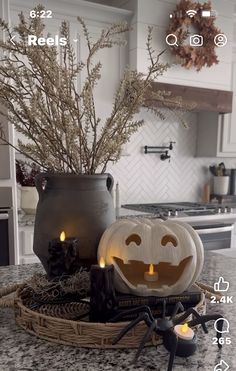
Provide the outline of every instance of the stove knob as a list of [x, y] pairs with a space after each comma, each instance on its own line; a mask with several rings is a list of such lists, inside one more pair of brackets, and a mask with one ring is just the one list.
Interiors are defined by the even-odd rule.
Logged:
[[177, 217], [179, 213], [177, 209], [176, 211], [175, 209], [174, 216]]
[[168, 210], [168, 214], [167, 212], [168, 217], [172, 216], [172, 214], [171, 210]]
[[232, 213], [233, 213], [233, 208], [232, 207], [228, 209], [230, 210], [227, 212]]
[[222, 208], [222, 213], [230, 213], [231, 212], [229, 207], [227, 206], [226, 206]]
[[219, 215], [220, 214], [222, 213], [222, 208], [220, 206], [217, 211]]

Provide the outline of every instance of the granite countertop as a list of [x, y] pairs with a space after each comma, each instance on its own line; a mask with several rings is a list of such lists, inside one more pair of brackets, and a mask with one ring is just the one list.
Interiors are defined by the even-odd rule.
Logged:
[[116, 217], [117, 219], [126, 218], [130, 218], [128, 217], [135, 218], [135, 217], [142, 218], [149, 218], [154, 219], [158, 216], [152, 213], [143, 212], [130, 209], [122, 208], [122, 207], [118, 209], [114, 209], [116, 210]]
[[[121, 350], [106, 350], [75, 348], [75, 347], [54, 344], [37, 338], [27, 333], [15, 324], [13, 311], [10, 309], [0, 309], [0, 371], [76, 371], [117, 371], [149, 371], [153, 370], [162, 371], [167, 371], [168, 352], [162, 346], [147, 348], [144, 349], [136, 365], [130, 365], [136, 350], [129, 349]], [[231, 337], [232, 345], [225, 345], [221, 351], [218, 350], [217, 346], [212, 344], [212, 338], [216, 335], [212, 324], [208, 324], [209, 333], [205, 335], [200, 328], [198, 332], [198, 353], [187, 359], [176, 357], [174, 365], [173, 371], [186, 371], [191, 369], [193, 371], [214, 371], [215, 366], [223, 359], [230, 365], [229, 371], [236, 370], [236, 358], [234, 352], [236, 340], [236, 327], [235, 304], [209, 304], [207, 311], [218, 313], [225, 317], [230, 323], [230, 333], [226, 335]], [[201, 281], [213, 285], [216, 280], [221, 276], [231, 284], [227, 295], [234, 295], [236, 301], [236, 272], [235, 268], [236, 260], [231, 258], [224, 257], [218, 254], [206, 253], [205, 263]], [[42, 267], [39, 263], [19, 266], [0, 267], [0, 288], [13, 282], [21, 282], [33, 274], [42, 271]], [[224, 367], [221, 371], [225, 371]]]
[[[139, 217], [146, 218], [154, 218], [158, 217], [154, 214], [147, 213], [139, 211], [131, 210], [123, 208], [118, 208], [120, 209], [116, 209], [116, 218], [118, 219], [131, 217], [134, 218], [136, 217], [141, 218]], [[20, 213], [18, 216], [18, 223], [19, 227], [23, 227], [21, 228], [32, 226], [33, 228], [35, 221], [35, 215], [26, 214]]]
[[34, 225], [35, 221], [35, 215], [25, 214], [18, 214], [18, 223], [19, 227], [35, 226]]
[[[116, 217], [117, 219], [128, 218], [143, 218], [154, 219], [158, 217], [158, 216], [152, 213], [148, 213], [129, 209], [124, 208], [120, 207], [122, 208], [116, 209]], [[35, 221], [35, 215], [26, 214], [21, 212], [18, 215], [18, 225], [23, 228], [26, 227], [34, 227]], [[228, 203], [227, 202], [227, 206], [229, 206], [233, 208], [234, 212], [236, 212], [236, 204]], [[222, 206], [225, 204], [215, 204], [215, 206]]]

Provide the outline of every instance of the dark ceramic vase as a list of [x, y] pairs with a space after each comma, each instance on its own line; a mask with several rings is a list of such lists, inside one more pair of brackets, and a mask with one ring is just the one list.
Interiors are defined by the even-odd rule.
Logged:
[[110, 192], [113, 186], [113, 177], [109, 174], [83, 175], [42, 173], [36, 177], [36, 185], [39, 195], [39, 201], [37, 206], [35, 222], [33, 250], [41, 261], [48, 275], [49, 273], [48, 259], [49, 255], [48, 250], [49, 244], [52, 239], [59, 238], [61, 232], [64, 231], [67, 237], [73, 237], [78, 238], [79, 259], [82, 264], [87, 267], [97, 262], [97, 250], [100, 239], [103, 233], [108, 226], [115, 221], [115, 212], [112, 198]]

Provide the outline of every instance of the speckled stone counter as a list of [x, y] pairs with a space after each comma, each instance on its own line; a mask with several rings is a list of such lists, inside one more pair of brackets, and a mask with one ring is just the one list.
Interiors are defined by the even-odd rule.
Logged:
[[[120, 209], [116, 209], [116, 217], [117, 219], [126, 218], [153, 218], [151, 219], [158, 217], [154, 214], [146, 213], [138, 211], [126, 209], [124, 208], [118, 208]], [[18, 223], [19, 227], [29, 227], [29, 226], [33, 227], [35, 223], [35, 215], [23, 214], [22, 213], [18, 215]]]
[[18, 223], [19, 227], [23, 227], [34, 226], [35, 222], [35, 215], [24, 214], [20, 214], [19, 216], [18, 214]]
[[[131, 365], [135, 350], [109, 350], [85, 349], [59, 345], [41, 340], [25, 332], [16, 325], [14, 321], [14, 315], [11, 309], [0, 309], [0, 371], [54, 371], [52, 370], [61, 371], [109, 371], [113, 370], [122, 371], [126, 370], [133, 371], [149, 370], [166, 371], [167, 367], [167, 363], [169, 355], [162, 346], [147, 348], [143, 351], [136, 365]], [[226, 362], [230, 365], [229, 371], [236, 370], [236, 358], [235, 354], [236, 334], [236, 317], [235, 304], [209, 304], [208, 308], [208, 312], [212, 311], [222, 314], [230, 323], [230, 332], [227, 336], [231, 337], [232, 345], [227, 345], [223, 347], [222, 351], [218, 351], [217, 346], [212, 344], [212, 338], [216, 335], [212, 324], [208, 325], [209, 332], [206, 336], [200, 329], [198, 333], [198, 352], [193, 356], [187, 359], [176, 357], [173, 371], [185, 371], [189, 370], [212, 371], [222, 358]], [[234, 300], [236, 300], [236, 259], [232, 259], [224, 257], [218, 254], [207, 253], [201, 281], [212, 284], [221, 276], [230, 282], [230, 287], [228, 295], [234, 295]], [[28, 277], [37, 272], [42, 271], [42, 267], [38, 264], [15, 267], [13, 266], [0, 268], [0, 287], [7, 285], [13, 282], [21, 282]], [[221, 371], [225, 371], [224, 367]]]

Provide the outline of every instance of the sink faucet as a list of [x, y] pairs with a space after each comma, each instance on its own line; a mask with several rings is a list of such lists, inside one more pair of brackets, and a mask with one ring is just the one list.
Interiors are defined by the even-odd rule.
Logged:
[[165, 151], [165, 153], [161, 154], [160, 159], [163, 161], [167, 160], [168, 158], [169, 160], [169, 162], [171, 157], [168, 153], [168, 151]]

